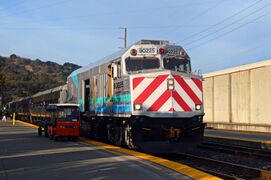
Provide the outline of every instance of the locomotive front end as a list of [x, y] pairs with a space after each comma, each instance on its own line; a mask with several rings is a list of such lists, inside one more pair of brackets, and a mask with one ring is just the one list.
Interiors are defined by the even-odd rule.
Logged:
[[204, 110], [203, 106], [202, 85], [202, 77], [191, 73], [191, 66], [189, 57], [181, 46], [171, 45], [166, 41], [142, 41], [130, 48], [130, 52], [125, 59], [126, 70], [130, 77], [131, 105], [131, 112], [133, 120], [133, 137], [136, 145], [148, 152], [164, 152], [186, 150], [201, 142], [203, 136], [205, 124], [203, 122]]

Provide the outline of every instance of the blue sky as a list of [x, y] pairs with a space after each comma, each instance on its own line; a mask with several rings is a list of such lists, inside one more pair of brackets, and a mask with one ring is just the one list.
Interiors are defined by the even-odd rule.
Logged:
[[117, 1], [107, 0], [92, 1], [88, 0], [4, 0], [0, 0], [0, 55], [7, 56], [14, 53], [20, 56], [47, 61], [54, 61], [59, 63], [70, 62], [81, 65], [86, 65], [114, 52], [123, 46], [123, 40], [118, 38], [123, 36], [123, 31], [120, 27], [128, 27], [128, 45], [141, 39], [164, 39], [182, 45], [191, 57], [194, 69], [199, 69], [203, 72], [208, 72], [248, 63], [255, 62], [270, 58], [271, 40], [271, 2], [267, 0], [135, 0], [121, 0]]

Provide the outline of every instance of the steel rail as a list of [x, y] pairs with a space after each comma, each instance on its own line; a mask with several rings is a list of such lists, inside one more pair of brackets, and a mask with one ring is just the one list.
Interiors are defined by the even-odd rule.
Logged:
[[184, 153], [179, 154], [183, 156], [184, 156], [189, 163], [194, 163], [196, 167], [197, 168], [208, 173], [216, 175], [223, 178], [236, 179], [236, 178], [253, 179], [271, 179], [271, 172], [256, 168], [246, 166], [238, 164], [223, 161], [217, 160], [211, 158], [203, 157], [192, 154]]
[[198, 145], [198, 148], [213, 150], [221, 152], [225, 152], [234, 154], [239, 155], [244, 155], [255, 158], [271, 162], [271, 151], [267, 150], [252, 148], [240, 146], [230, 145], [223, 144], [219, 143], [208, 142], [204, 142], [200, 145]]

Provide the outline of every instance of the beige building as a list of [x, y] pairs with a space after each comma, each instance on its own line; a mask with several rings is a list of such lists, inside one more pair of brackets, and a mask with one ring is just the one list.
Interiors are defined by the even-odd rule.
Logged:
[[236, 67], [210, 73], [203, 75], [205, 80], [203, 84], [204, 89], [204, 103], [205, 113], [204, 121], [208, 123], [208, 127], [212, 127], [220, 129], [225, 129], [246, 131], [271, 132], [271, 59], [251, 64]]

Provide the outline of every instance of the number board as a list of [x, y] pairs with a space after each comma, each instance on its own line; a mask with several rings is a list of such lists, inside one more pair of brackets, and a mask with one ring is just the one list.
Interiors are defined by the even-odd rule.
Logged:
[[176, 47], [168, 47], [170, 48], [166, 48], [166, 51], [167, 55], [171, 56], [175, 56], [178, 55], [178, 51]]
[[139, 54], [143, 55], [148, 54], [152, 55], [157, 54], [157, 47], [151, 46], [142, 46], [144, 47], [139, 47], [138, 50], [138, 54]]

